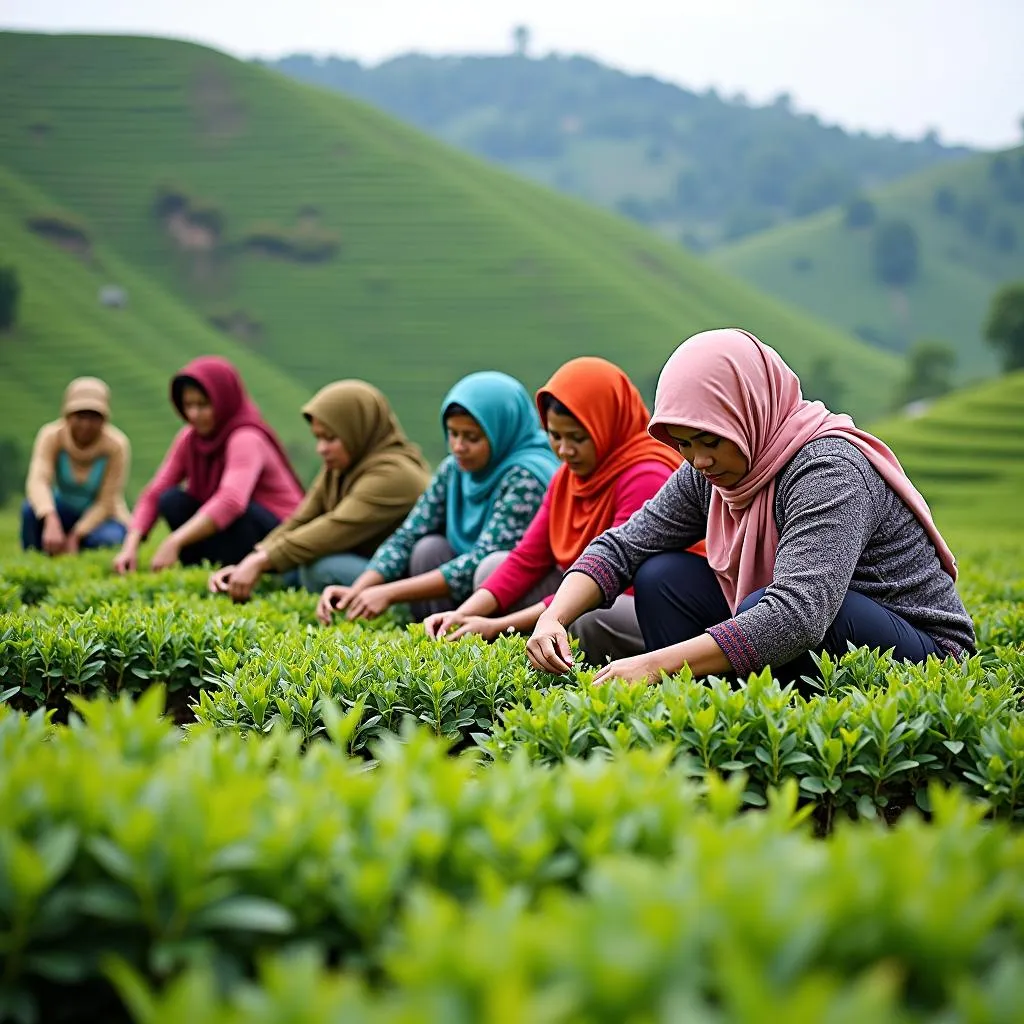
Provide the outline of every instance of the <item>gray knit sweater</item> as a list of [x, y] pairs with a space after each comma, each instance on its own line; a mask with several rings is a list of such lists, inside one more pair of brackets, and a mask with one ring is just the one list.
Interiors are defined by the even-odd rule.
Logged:
[[[774, 511], [779, 537], [773, 580], [762, 599], [753, 607], [708, 630], [740, 676], [786, 662], [808, 650], [818, 649], [848, 590], [862, 593], [930, 635], [942, 649], [959, 659], [975, 651], [974, 627], [950, 576], [942, 569], [935, 548], [918, 520], [889, 487], [857, 448], [842, 438], [825, 437], [806, 444], [777, 477]], [[627, 587], [640, 564], [655, 553], [685, 549], [705, 535], [712, 487], [686, 463], [623, 525], [606, 531], [592, 542], [568, 571], [584, 572], [600, 586], [608, 604]]]

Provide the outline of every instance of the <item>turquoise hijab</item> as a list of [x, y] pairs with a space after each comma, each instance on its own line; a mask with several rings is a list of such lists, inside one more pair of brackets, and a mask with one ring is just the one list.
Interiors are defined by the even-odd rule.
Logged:
[[491, 456], [486, 468], [473, 474], [456, 469], [449, 476], [446, 515], [446, 537], [456, 554], [463, 554], [472, 549], [490, 515], [504, 477], [514, 467], [524, 468], [546, 487], [559, 464], [542, 429], [535, 404], [521, 383], [508, 375], [494, 371], [482, 371], [465, 376], [447, 394], [441, 406], [442, 428], [446, 409], [453, 404], [461, 405], [479, 423], [490, 444]]

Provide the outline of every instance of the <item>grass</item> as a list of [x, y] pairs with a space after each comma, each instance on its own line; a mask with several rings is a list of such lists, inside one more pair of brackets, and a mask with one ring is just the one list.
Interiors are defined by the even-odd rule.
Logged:
[[[308, 390], [341, 376], [363, 376], [386, 389], [411, 435], [436, 457], [443, 443], [437, 423], [437, 400], [458, 376], [486, 366], [506, 370], [535, 388], [565, 359], [585, 352], [619, 361], [649, 393], [667, 354], [687, 334], [713, 326], [740, 324], [777, 346], [799, 371], [828, 355], [843, 374], [850, 410], [863, 418], [881, 413], [899, 361], [752, 289], [622, 219], [542, 189], [437, 143], [362, 104], [191, 44], [144, 38], [28, 35], [0, 33], [0, 160], [89, 224], [95, 242], [201, 313], [230, 306], [262, 326], [253, 350]], [[197, 203], [222, 215], [222, 235], [210, 251], [181, 251], [152, 210], [159, 188], [170, 181]], [[338, 239], [338, 254], [318, 263], [303, 263], [246, 252], [240, 242], [261, 223], [292, 231], [311, 207], [318, 228]], [[57, 378], [47, 381], [49, 400], [57, 394]], [[253, 389], [266, 404], [271, 394]]]
[[939, 399], [917, 418], [893, 418], [874, 425], [873, 430], [892, 447], [912, 479], [928, 500], [941, 528], [951, 532], [951, 537], [992, 536], [1001, 533], [1019, 540], [1021, 524], [1021, 501], [1024, 496], [1024, 370]]
[[[874, 339], [892, 349], [903, 350], [915, 339], [929, 337], [951, 342], [958, 354], [962, 381], [993, 373], [998, 360], [982, 338], [983, 324], [994, 290], [1005, 281], [1024, 278], [1024, 204], [1001, 200], [990, 177], [991, 156], [968, 158], [924, 171], [869, 194], [880, 219], [902, 218], [913, 224], [920, 241], [920, 271], [918, 279], [899, 294], [878, 282], [873, 272], [871, 253], [873, 228], [851, 230], [844, 225], [844, 210], [834, 209], [806, 220], [790, 223], [714, 251], [709, 258], [715, 265], [850, 332]], [[989, 210], [989, 223], [982, 237], [973, 236], [963, 227], [962, 210], [969, 202], [981, 199]], [[1014, 226], [1017, 246], [1010, 252], [999, 252], [993, 244], [994, 225], [1002, 221]], [[934, 195], [941, 186], [953, 190], [959, 212], [943, 216], [934, 207]], [[1024, 148], [1007, 154], [1011, 164], [1024, 166]]]

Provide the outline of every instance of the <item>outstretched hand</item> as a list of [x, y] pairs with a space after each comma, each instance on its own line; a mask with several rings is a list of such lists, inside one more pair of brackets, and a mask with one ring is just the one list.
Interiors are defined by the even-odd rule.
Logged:
[[554, 618], [542, 615], [537, 624], [532, 635], [527, 643], [527, 653], [530, 663], [538, 670], [558, 675], [566, 674], [573, 666], [573, 657], [567, 632], [564, 626]]

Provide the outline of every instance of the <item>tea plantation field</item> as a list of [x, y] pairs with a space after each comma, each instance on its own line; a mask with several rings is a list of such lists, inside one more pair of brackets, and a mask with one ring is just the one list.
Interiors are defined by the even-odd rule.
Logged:
[[6, 514], [0, 546], [0, 1019], [33, 1021], [246, 1022], [582, 1021], [1017, 1022], [1024, 997], [1024, 562], [1013, 532], [954, 530], [963, 592], [979, 629], [980, 653], [968, 662], [899, 667], [864, 649], [821, 667], [820, 678], [797, 693], [762, 675], [731, 686], [681, 675], [652, 688], [592, 687], [588, 670], [565, 682], [529, 670], [521, 638], [439, 645], [388, 620], [321, 631], [309, 595], [266, 587], [246, 607], [207, 596], [199, 569], [117, 579], [99, 553], [71, 561], [18, 554]]

